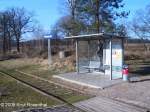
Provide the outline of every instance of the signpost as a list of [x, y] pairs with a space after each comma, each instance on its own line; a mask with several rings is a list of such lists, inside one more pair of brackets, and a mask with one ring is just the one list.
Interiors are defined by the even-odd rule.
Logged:
[[47, 36], [43, 36], [48, 39], [48, 64], [49, 66], [53, 63], [52, 62], [51, 49], [51, 40], [52, 36], [50, 35], [45, 35]]

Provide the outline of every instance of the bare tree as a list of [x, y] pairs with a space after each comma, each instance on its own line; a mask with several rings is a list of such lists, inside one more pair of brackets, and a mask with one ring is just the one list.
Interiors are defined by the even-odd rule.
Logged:
[[5, 16], [2, 12], [0, 16], [1, 32], [2, 43], [4, 44], [2, 44], [3, 50], [3, 54], [7, 53], [6, 52], [6, 43], [5, 45], [6, 41], [6, 38], [5, 33], [6, 35], [5, 31], [6, 27], [5, 29], [6, 25], [6, 24], [4, 20], [5, 20]]
[[78, 25], [77, 14], [77, 8], [79, 8], [79, 4], [80, 0], [65, 0], [66, 6], [64, 6], [68, 8], [69, 15], [63, 17], [63, 18], [66, 17], [67, 17], [67, 20], [69, 16], [69, 26], [68, 24], [69, 27], [68, 32], [69, 30], [69, 35], [77, 35], [78, 33], [76, 31], [77, 28], [76, 28], [79, 24]]
[[40, 51], [44, 49], [44, 36], [45, 32], [43, 28], [41, 26], [37, 26], [37, 28], [35, 28], [35, 32], [34, 30], [33, 35], [36, 41], [36, 46]]
[[6, 31], [7, 33], [7, 38], [8, 42], [7, 45], [8, 43], [8, 48], [9, 52], [11, 52], [12, 42], [14, 34], [11, 27], [10, 28], [12, 19], [10, 13], [6, 10], [4, 13], [6, 14], [7, 20], [6, 18], [7, 22], [7, 27]]
[[10, 25], [10, 19], [11, 19], [9, 15], [8, 16], [7, 12], [3, 11], [5, 12], [1, 12], [0, 17], [0, 27], [1, 25], [0, 29], [2, 30], [0, 30], [2, 42], [3, 44], [3, 54], [5, 54], [8, 49], [10, 52], [11, 48], [11, 34], [9, 33], [11, 33], [9, 25]]
[[16, 41], [17, 47], [17, 51], [20, 52], [20, 42], [23, 34], [27, 33], [28, 32], [33, 32], [33, 28], [34, 29], [32, 25], [30, 24], [33, 22], [32, 18], [32, 14], [28, 13], [24, 8], [11, 8], [10, 10], [9, 8], [9, 13], [11, 16], [11, 22], [10, 26], [14, 34]]
[[75, 13], [76, 15], [76, 10], [78, 3], [77, 5], [78, 1], [77, 3], [78, 0], [67, 0], [68, 5], [71, 13], [72, 19], [75, 20], [75, 15], [76, 17]]
[[[3, 44], [2, 39], [2, 25], [0, 23], [0, 53], [2, 53], [2, 42]], [[0, 16], [1, 16], [1, 15], [0, 14]]]
[[149, 39], [150, 39], [150, 14], [149, 16], [150, 12], [150, 8], [149, 7], [150, 5], [146, 7], [145, 10], [138, 10], [135, 15], [135, 16], [132, 21], [132, 24], [131, 29], [135, 34], [137, 36], [143, 41], [144, 45], [146, 51], [149, 51], [149, 45], [148, 47], [144, 40]]

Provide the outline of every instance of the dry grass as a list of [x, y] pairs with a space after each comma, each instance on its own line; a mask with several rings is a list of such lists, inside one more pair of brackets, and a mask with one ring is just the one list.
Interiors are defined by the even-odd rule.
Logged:
[[9, 69], [15, 69], [21, 67], [28, 66], [26, 65], [31, 65], [40, 64], [41, 63], [41, 59], [36, 59], [38, 58], [33, 59], [21, 58], [17, 59], [14, 59], [2, 61], [0, 63], [1, 66]]
[[75, 57], [73, 56], [68, 57], [63, 59], [60, 59], [57, 57], [54, 58], [54, 61], [51, 67], [52, 69], [57, 70], [60, 72], [64, 73], [65, 72], [70, 72], [75, 71]]
[[[150, 58], [150, 50], [148, 51], [146, 51], [144, 45], [142, 44], [127, 44], [129, 45], [125, 44], [125, 60], [134, 60], [141, 59]], [[150, 49], [150, 44], [148, 44], [147, 45]]]
[[[48, 80], [52, 80], [52, 75], [57, 74], [55, 73], [65, 72], [69, 71], [68, 67], [72, 66], [73, 68], [73, 61], [69, 61], [74, 57], [70, 57], [66, 59], [62, 59], [54, 58], [54, 62], [51, 67], [52, 68], [48, 68], [47, 60], [43, 59], [36, 58], [32, 59], [26, 59], [24, 58], [8, 60], [4, 61], [0, 61], [0, 69], [5, 71], [10, 74], [36, 86], [40, 87], [45, 90], [60, 96], [69, 102], [73, 103], [81, 100], [86, 100], [84, 99], [90, 98], [90, 96], [81, 94], [77, 92], [66, 89], [47, 82], [36, 79], [23, 74], [18, 73], [13, 69], [17, 69], [22, 71], [26, 73], [31, 73], [29, 74], [35, 75], [40, 77], [45, 78]], [[20, 96], [24, 99], [26, 98], [26, 94], [22, 96], [21, 95], [22, 94], [20, 91], [16, 94], [20, 94]], [[14, 85], [10, 85], [11, 87], [9, 88], [14, 88], [19, 86]], [[31, 94], [28, 96], [32, 97], [32, 93], [31, 91], [31, 93], [27, 91], [28, 92], [23, 92], [25, 93]], [[3, 79], [1, 80], [0, 81], [0, 86], [4, 83]], [[9, 101], [7, 100], [12, 98], [8, 96], [8, 98], [3, 100], [4, 101]], [[55, 103], [54, 101], [50, 100], [48, 104], [52, 103], [51, 102]], [[17, 99], [17, 95], [13, 97], [15, 98]], [[38, 99], [33, 97], [35, 100], [39, 100]], [[22, 100], [22, 102], [26, 102], [25, 100]], [[26, 89], [22, 89], [25, 91], [26, 91]], [[40, 97], [38, 98], [42, 98], [44, 97]], [[32, 100], [32, 98], [31, 97], [31, 102]], [[14, 92], [15, 91], [11, 92], [14, 93]], [[22, 86], [21, 88], [23, 88]], [[3, 69], [4, 68], [6, 69]]]
[[[1, 74], [0, 75], [0, 94], [1, 92], [0, 99], [0, 103], [11, 103], [18, 104], [16, 103], [23, 104], [28, 103], [35, 104], [44, 103], [42, 104], [47, 104], [47, 106], [50, 106], [59, 104], [61, 103], [48, 97], [40, 94], [41, 93], [38, 93], [30, 88], [26, 87], [23, 85], [17, 82], [8, 76]], [[16, 110], [24, 108], [29, 108], [29, 107], [25, 106], [26, 107], [16, 106], [10, 106], [8, 107], [0, 106], [0, 112], [13, 112], [11, 111]], [[30, 109], [31, 108], [32, 108], [31, 106]]]

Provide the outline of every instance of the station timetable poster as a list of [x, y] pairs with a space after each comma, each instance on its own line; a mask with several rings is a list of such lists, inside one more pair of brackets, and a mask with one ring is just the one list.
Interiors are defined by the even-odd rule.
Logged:
[[123, 64], [122, 60], [123, 62], [122, 57], [123, 59], [122, 52], [122, 44], [121, 39], [120, 41], [116, 41], [112, 42], [112, 77], [113, 79], [122, 78], [122, 62]]

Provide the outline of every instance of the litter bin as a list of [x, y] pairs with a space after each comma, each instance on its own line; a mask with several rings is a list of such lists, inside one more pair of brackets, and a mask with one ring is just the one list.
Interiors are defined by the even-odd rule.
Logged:
[[128, 65], [124, 65], [123, 68], [122, 73], [123, 71], [123, 81], [129, 81], [129, 69]]

